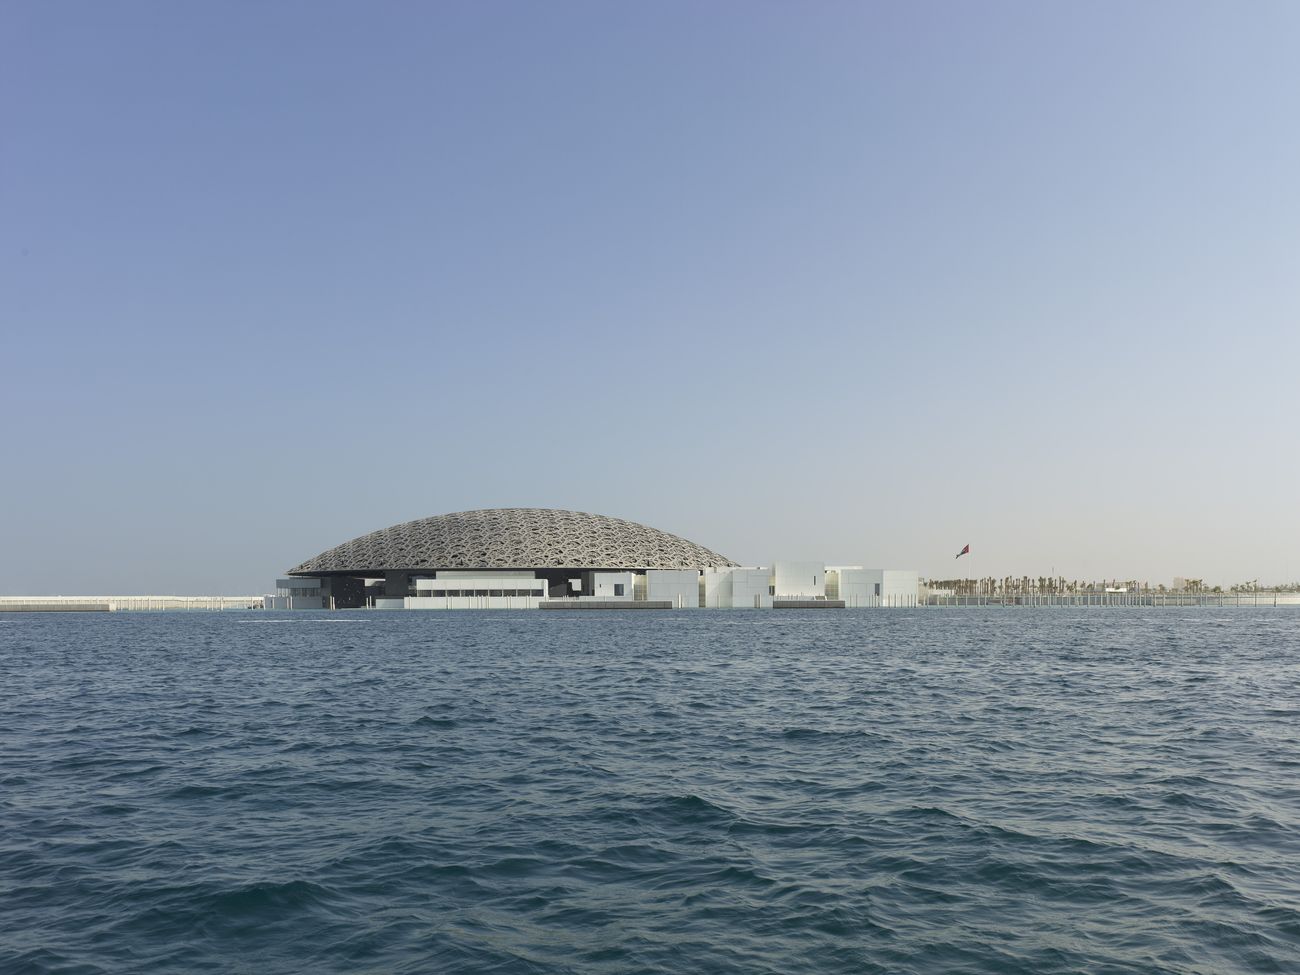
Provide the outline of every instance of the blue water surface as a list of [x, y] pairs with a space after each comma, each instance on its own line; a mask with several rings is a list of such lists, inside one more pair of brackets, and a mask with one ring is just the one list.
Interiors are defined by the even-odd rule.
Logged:
[[1175, 973], [1300, 972], [1300, 611], [1282, 609], [987, 609], [849, 611], [44, 614], [0, 616], [0, 972], [744, 973]]

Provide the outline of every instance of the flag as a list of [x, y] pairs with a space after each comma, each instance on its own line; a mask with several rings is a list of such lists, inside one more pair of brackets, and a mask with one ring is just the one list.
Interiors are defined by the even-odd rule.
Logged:
[[963, 555], [969, 554], [970, 550], [969, 543], [963, 547], [963, 549], [954, 557], [959, 559]]

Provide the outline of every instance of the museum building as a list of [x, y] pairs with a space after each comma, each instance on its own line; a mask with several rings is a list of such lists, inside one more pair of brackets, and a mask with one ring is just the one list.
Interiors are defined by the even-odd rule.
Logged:
[[603, 515], [553, 509], [503, 508], [451, 513], [398, 524], [348, 541], [294, 567], [277, 584], [277, 594], [266, 596], [267, 609], [397, 609], [740, 608], [908, 606], [917, 605], [917, 573], [779, 560], [770, 566], [740, 566], [727, 557], [665, 531]]

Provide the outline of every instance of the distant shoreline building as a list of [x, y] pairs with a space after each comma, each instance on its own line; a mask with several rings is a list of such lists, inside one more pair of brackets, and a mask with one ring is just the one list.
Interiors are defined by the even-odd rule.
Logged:
[[450, 610], [458, 609], [815, 608], [918, 606], [918, 572], [909, 570], [870, 570], [859, 565], [833, 566], [804, 561], [775, 561], [769, 566], [740, 566], [725, 556], [669, 533], [630, 521], [596, 514], [551, 509], [507, 508], [457, 512], [398, 524], [346, 542], [296, 566], [277, 582], [277, 594], [265, 597], [266, 609], [339, 609], [352, 608]]

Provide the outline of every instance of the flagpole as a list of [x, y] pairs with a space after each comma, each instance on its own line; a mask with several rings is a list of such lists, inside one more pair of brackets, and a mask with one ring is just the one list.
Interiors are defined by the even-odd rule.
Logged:
[[[956, 556], [955, 558], [958, 562], [962, 556], [967, 556], [971, 555], [971, 549], [969, 543], [966, 543]], [[972, 579], [977, 582], [977, 589], [967, 595], [979, 595], [978, 579]], [[969, 568], [969, 563], [967, 567]]]

